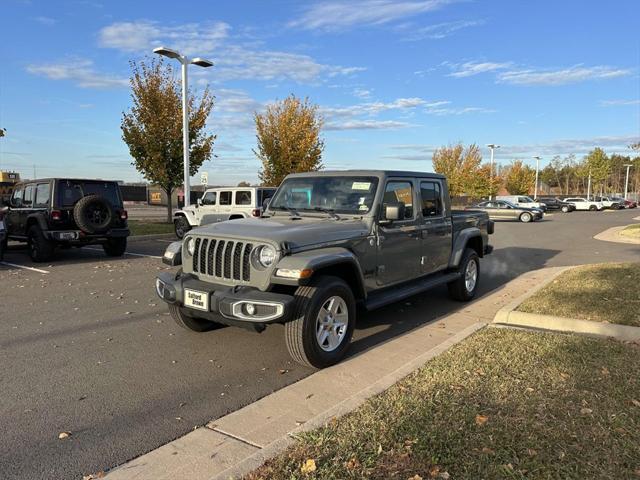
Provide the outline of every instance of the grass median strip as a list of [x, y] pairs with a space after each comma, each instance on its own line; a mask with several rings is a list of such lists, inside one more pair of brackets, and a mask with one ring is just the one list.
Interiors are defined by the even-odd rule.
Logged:
[[615, 263], [607, 264], [581, 266], [565, 272], [519, 306], [517, 310], [524, 312], [635, 326], [640, 326], [640, 301], [638, 290], [640, 283], [640, 263]]
[[640, 223], [636, 224], [629, 225], [619, 232], [620, 235], [627, 237], [636, 238], [640, 239]]
[[489, 328], [474, 335], [343, 418], [334, 420], [324, 427], [304, 434], [286, 451], [247, 476], [246, 480], [311, 478], [320, 479], [540, 478], [640, 478], [640, 347], [607, 340], [557, 334]]
[[145, 235], [165, 234], [174, 232], [174, 228], [173, 224], [164, 222], [158, 222], [134, 220], [128, 220], [128, 224], [132, 236]]

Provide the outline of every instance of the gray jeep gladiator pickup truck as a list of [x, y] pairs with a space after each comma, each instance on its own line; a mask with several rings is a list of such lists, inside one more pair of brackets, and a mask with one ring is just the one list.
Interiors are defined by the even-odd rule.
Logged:
[[480, 258], [493, 251], [487, 240], [494, 227], [485, 212], [463, 211], [452, 213], [446, 179], [442, 175], [416, 172], [359, 170], [312, 172], [287, 176], [269, 203], [262, 218], [250, 218], [212, 224], [189, 231], [183, 241], [170, 244], [162, 259], [167, 265], [183, 267], [176, 272], [161, 272], [156, 279], [156, 294], [168, 304], [172, 317], [182, 327], [199, 332], [208, 330], [219, 324], [248, 327], [260, 332], [270, 323], [284, 323], [286, 345], [293, 359], [304, 365], [322, 368], [337, 363], [347, 351], [356, 321], [357, 305], [371, 310], [445, 284], [454, 300], [470, 301], [477, 291], [480, 272]]

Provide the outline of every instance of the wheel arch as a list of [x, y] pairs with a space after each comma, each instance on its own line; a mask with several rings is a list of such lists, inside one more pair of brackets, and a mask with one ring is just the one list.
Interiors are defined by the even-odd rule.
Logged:
[[469, 248], [473, 249], [481, 259], [484, 255], [484, 242], [481, 231], [476, 227], [463, 229], [458, 235], [454, 243], [449, 264], [449, 268], [455, 268], [459, 265], [465, 250]]

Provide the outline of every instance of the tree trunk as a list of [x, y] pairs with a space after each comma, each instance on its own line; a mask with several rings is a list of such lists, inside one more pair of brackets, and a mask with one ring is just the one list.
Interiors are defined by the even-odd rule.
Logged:
[[172, 188], [164, 189], [167, 196], [167, 223], [172, 223], [173, 219], [172, 218]]

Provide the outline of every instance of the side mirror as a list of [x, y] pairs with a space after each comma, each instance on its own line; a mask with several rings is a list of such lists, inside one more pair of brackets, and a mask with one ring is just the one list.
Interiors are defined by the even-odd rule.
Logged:
[[198, 198], [196, 204], [197, 206], [201, 206], [203, 204], [202, 202], [202, 198]]
[[381, 220], [381, 224], [389, 224], [393, 222], [393, 221], [397, 221], [405, 218], [405, 205], [404, 202], [402, 202], [391, 204], [383, 204], [383, 217]]

